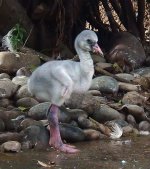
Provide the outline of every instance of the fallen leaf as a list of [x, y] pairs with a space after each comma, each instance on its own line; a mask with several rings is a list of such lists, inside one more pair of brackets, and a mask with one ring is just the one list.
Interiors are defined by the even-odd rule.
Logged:
[[37, 163], [43, 167], [47, 168], [51, 168], [51, 166], [43, 162], [38, 160], [37, 162], [39, 162]]

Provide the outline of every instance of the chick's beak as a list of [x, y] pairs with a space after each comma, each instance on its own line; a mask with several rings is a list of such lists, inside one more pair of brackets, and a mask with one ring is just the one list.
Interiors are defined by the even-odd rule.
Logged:
[[93, 45], [92, 48], [93, 53], [95, 53], [99, 54], [103, 56], [104, 55], [101, 49], [97, 43]]

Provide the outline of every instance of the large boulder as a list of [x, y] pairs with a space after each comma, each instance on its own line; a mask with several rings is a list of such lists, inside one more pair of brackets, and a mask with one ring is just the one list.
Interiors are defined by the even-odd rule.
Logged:
[[120, 32], [115, 34], [114, 34], [112, 38], [109, 40], [108, 45], [108, 53], [106, 56], [107, 61], [111, 62], [112, 63], [116, 63], [126, 72], [128, 72], [137, 68], [141, 66], [144, 62], [146, 58], [146, 57], [143, 46], [142, 45], [138, 39], [130, 33], [128, 32]]
[[13, 96], [13, 95], [16, 91], [18, 87], [17, 85], [13, 83], [10, 79], [4, 78], [6, 79], [0, 79], [0, 98], [8, 98], [12, 96]]
[[17, 54], [10, 52], [6, 51], [2, 52], [0, 52], [0, 72], [2, 73], [6, 72], [4, 73], [14, 73], [19, 69], [23, 67], [29, 67], [31, 68], [36, 67], [40, 65], [40, 55], [43, 55], [39, 53], [34, 51], [34, 50], [27, 48], [23, 48], [22, 51], [17, 53]]

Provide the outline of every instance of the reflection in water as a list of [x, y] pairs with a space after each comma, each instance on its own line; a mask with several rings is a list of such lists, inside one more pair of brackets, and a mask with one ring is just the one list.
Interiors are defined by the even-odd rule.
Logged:
[[0, 169], [40, 169], [44, 168], [37, 164], [37, 159], [49, 165], [52, 165], [51, 169], [88, 169], [86, 168], [93, 169], [150, 169], [150, 163], [149, 159], [150, 155], [150, 147], [149, 143], [150, 139], [150, 135], [146, 137], [139, 137], [127, 139], [117, 140], [116, 141], [112, 140], [103, 140], [92, 142], [87, 142], [77, 143], [76, 146], [82, 151], [77, 154], [68, 154], [60, 153], [52, 149], [45, 151], [47, 150], [38, 151], [40, 150], [30, 150], [26, 152], [22, 152], [17, 154], [1, 153], [0, 156]]

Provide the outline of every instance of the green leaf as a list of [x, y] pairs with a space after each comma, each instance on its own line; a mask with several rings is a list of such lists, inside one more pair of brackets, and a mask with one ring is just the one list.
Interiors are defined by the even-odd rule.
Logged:
[[22, 106], [17, 107], [19, 108], [19, 110], [23, 111], [27, 110], [27, 108]]

